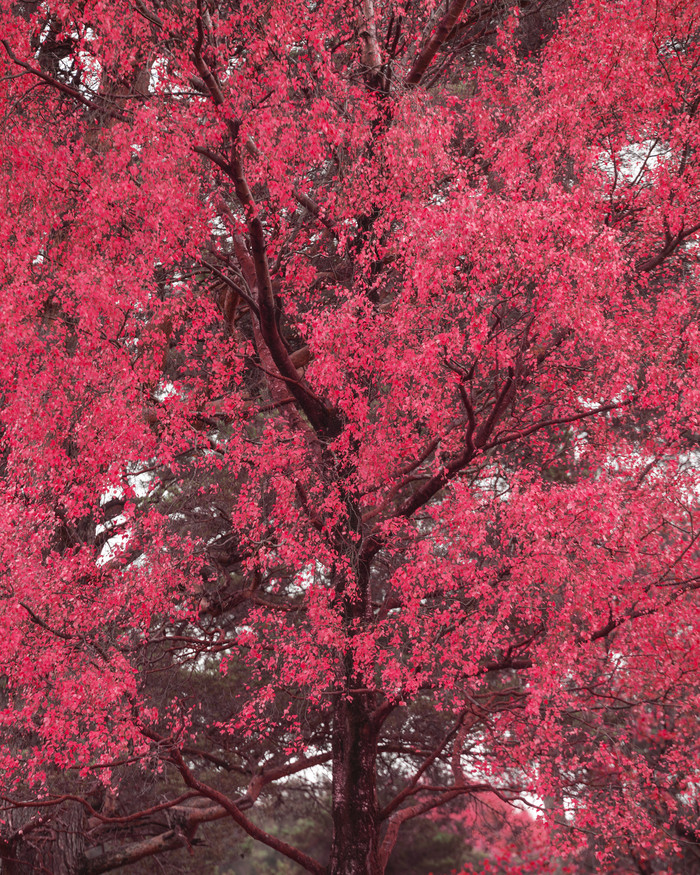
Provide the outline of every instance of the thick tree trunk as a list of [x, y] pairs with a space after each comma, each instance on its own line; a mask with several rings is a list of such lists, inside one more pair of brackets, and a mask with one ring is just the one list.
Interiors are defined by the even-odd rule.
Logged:
[[[376, 703], [374, 694], [366, 690], [367, 680], [355, 665], [352, 640], [371, 618], [370, 561], [360, 560], [354, 586], [346, 588], [346, 580], [336, 580], [336, 592], [344, 600], [347, 647], [344, 657], [344, 676], [335, 696], [332, 735], [333, 771], [332, 794], [333, 838], [328, 875], [382, 875], [383, 868], [380, 863], [378, 803], [376, 781], [376, 763], [378, 728], [373, 716]], [[361, 528], [361, 517], [355, 504], [349, 500], [350, 521], [357, 534]]]
[[379, 860], [379, 831], [375, 765], [376, 753], [376, 731], [371, 718], [369, 694], [356, 692], [347, 699], [341, 694], [335, 708], [333, 734], [333, 793], [332, 808], [334, 833], [328, 875], [381, 875], [382, 871]]
[[9, 815], [12, 837], [4, 843], [0, 854], [2, 861], [2, 875], [29, 875], [33, 873], [50, 873], [54, 875], [75, 875], [80, 871], [85, 851], [85, 814], [81, 805], [73, 804], [43, 817], [31, 808], [12, 810]]

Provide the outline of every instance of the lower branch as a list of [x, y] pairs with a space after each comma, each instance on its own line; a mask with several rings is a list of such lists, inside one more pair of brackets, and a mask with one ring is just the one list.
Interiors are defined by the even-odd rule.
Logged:
[[154, 855], [188, 846], [190, 842], [183, 832], [176, 830], [170, 830], [158, 835], [136, 842], [115, 850], [102, 853], [95, 857], [88, 855], [81, 869], [80, 875], [98, 875], [130, 864]]
[[401, 825], [406, 821], [426, 813], [434, 808], [442, 806], [461, 795], [478, 792], [491, 792], [492, 788], [486, 784], [476, 784], [443, 789], [441, 793], [432, 788], [416, 788], [416, 793], [424, 790], [428, 792], [436, 792], [436, 795], [429, 799], [398, 811], [389, 819], [386, 832], [380, 848], [380, 863], [385, 869], [391, 853], [396, 843]]
[[324, 867], [312, 858], [291, 845], [264, 831], [249, 819], [243, 812], [229, 797], [222, 793], [198, 780], [187, 766], [178, 750], [172, 750], [169, 756], [178, 769], [186, 785], [200, 794], [221, 806], [232, 819], [251, 837], [294, 861], [304, 869], [314, 875], [323, 875]]

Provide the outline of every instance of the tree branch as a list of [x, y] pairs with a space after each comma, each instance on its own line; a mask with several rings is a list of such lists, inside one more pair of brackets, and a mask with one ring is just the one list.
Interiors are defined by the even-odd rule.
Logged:
[[257, 304], [255, 308], [260, 332], [260, 339], [265, 345], [281, 379], [285, 383], [314, 430], [319, 436], [334, 437], [339, 434], [342, 426], [337, 412], [327, 407], [319, 397], [304, 384], [278, 328], [276, 314], [276, 306], [273, 293], [263, 227], [243, 169], [239, 143], [234, 143], [232, 159], [228, 161], [205, 147], [194, 147], [194, 151], [215, 163], [233, 182], [236, 195], [245, 212], [250, 244], [250, 253], [241, 239], [233, 234], [234, 248], [249, 288], [257, 290]]
[[444, 467], [439, 473], [434, 475], [401, 506], [395, 516], [408, 518], [417, 510], [428, 502], [435, 495], [455, 476], [469, 464], [479, 450], [484, 447], [498, 420], [507, 401], [511, 396], [515, 383], [515, 373], [509, 368], [509, 374], [502, 387], [486, 421], [477, 431], [473, 437], [475, 425], [473, 409], [465, 393], [461, 393], [463, 403], [466, 402], [469, 421], [465, 450]]
[[[332, 221], [324, 216], [319, 205], [308, 195], [296, 188], [292, 188], [292, 194], [299, 204], [306, 209], [316, 218], [332, 232], [333, 236], [337, 238], [337, 232]], [[264, 158], [254, 141], [251, 137], [247, 137], [245, 144], [245, 149], [253, 158], [258, 159]]]
[[570, 423], [594, 416], [608, 411], [620, 408], [630, 402], [621, 402], [616, 404], [611, 404], [602, 406], [589, 411], [565, 417], [554, 418], [549, 420], [543, 420], [529, 427], [517, 432], [513, 432], [502, 436], [489, 443], [484, 445], [484, 449], [487, 450], [513, 441], [530, 435], [541, 429], [549, 426]]
[[240, 296], [250, 307], [257, 316], [258, 314], [258, 307], [254, 300], [238, 285], [225, 274], [213, 265], [200, 258], [199, 263], [208, 270], [220, 279], [236, 294]]
[[257, 211], [257, 206], [248, 185], [243, 168], [239, 148], [234, 146], [234, 155], [226, 170], [227, 175], [232, 179], [237, 196], [246, 214], [258, 294], [258, 319], [262, 337], [282, 378], [286, 381], [290, 391], [294, 396], [317, 434], [332, 437], [340, 432], [340, 423], [337, 414], [327, 408], [321, 400], [304, 385], [277, 327], [276, 308], [269, 270], [263, 227]]
[[515, 373], [512, 368], [509, 368], [508, 376], [504, 383], [485, 423], [476, 432], [473, 439], [473, 444], [474, 448], [479, 449], [483, 447], [494, 429], [500, 417], [503, 407], [510, 398], [514, 383]]
[[54, 629], [43, 620], [24, 602], [19, 602], [19, 605], [26, 611], [33, 623], [34, 623], [47, 631], [53, 635], [67, 641], [75, 641], [80, 640], [77, 636], [71, 635]]
[[433, 792], [437, 794], [432, 798], [400, 810], [389, 820], [384, 838], [380, 847], [380, 862], [385, 868], [397, 839], [400, 828], [405, 821], [421, 815], [434, 808], [442, 806], [453, 799], [465, 794], [479, 792], [492, 792], [491, 786], [483, 783], [450, 788], [446, 788], [442, 791], [437, 788], [429, 787], [417, 788], [415, 792]]
[[437, 746], [423, 762], [405, 788], [396, 795], [379, 813], [379, 820], [386, 820], [401, 804], [406, 798], [414, 793], [420, 779], [427, 769], [432, 765], [448, 743], [462, 725], [467, 711], [463, 711], [455, 724], [443, 737]]
[[82, 875], [99, 875], [130, 864], [151, 856], [189, 846], [190, 842], [183, 832], [176, 830], [168, 830], [167, 832], [127, 845], [116, 850], [112, 850], [95, 857], [86, 854], [81, 870]]
[[202, 19], [202, 7], [201, 0], [199, 0], [198, 5], [199, 14], [197, 18], [197, 38], [193, 49], [192, 60], [213, 101], [216, 106], [221, 106], [224, 102], [224, 97], [218, 81], [210, 69], [203, 57], [202, 50], [204, 38], [204, 31]]
[[20, 60], [14, 53], [8, 41], [1, 38], [2, 44], [11, 60], [17, 65], [48, 84], [57, 90], [69, 96], [77, 102], [96, 112], [100, 112], [120, 121], [128, 121], [129, 117], [121, 112], [113, 110], [103, 104], [96, 103], [88, 99], [77, 90], [49, 76], [42, 71], [33, 67], [29, 64]]
[[685, 230], [682, 223], [679, 231], [676, 235], [672, 235], [667, 227], [665, 231], [665, 243], [661, 250], [655, 255], [637, 265], [637, 272], [648, 272], [659, 266], [671, 256], [682, 242], [695, 233], [700, 230], [700, 223], [698, 223]]
[[186, 785], [197, 791], [201, 795], [212, 800], [222, 807], [241, 828], [250, 836], [292, 860], [306, 870], [314, 875], [323, 875], [325, 869], [318, 862], [291, 845], [264, 831], [244, 815], [240, 807], [224, 794], [198, 780], [185, 763], [178, 749], [171, 749], [170, 754], [170, 759], [177, 767]]
[[428, 42], [418, 54], [405, 80], [406, 88], [413, 88], [418, 86], [438, 51], [447, 40], [452, 32], [466, 5], [466, 0], [453, 0], [445, 14], [438, 24]]

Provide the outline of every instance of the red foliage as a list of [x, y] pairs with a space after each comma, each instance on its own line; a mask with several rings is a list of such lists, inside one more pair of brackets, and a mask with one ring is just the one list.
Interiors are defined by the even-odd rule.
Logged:
[[[421, 2], [51, 0], [3, 4], [0, 16], [0, 152], [2, 159], [0, 366], [2, 616], [0, 626], [2, 796], [38, 806], [75, 797], [107, 830], [117, 817], [89, 797], [89, 781], [104, 784], [151, 853], [189, 843], [199, 823], [222, 815], [315, 873], [322, 864], [262, 830], [248, 809], [276, 783], [325, 765], [333, 776], [331, 873], [382, 872], [404, 820], [479, 793], [542, 801], [557, 833], [609, 865], [614, 854], [642, 872], [697, 843], [698, 579], [697, 530], [700, 355], [697, 234], [700, 228], [700, 16], [697, 2], [634, 0]], [[188, 826], [173, 837], [143, 815], [166, 798]], [[134, 796], [137, 768], [150, 774], [152, 797]], [[16, 853], [20, 836], [9, 824], [2, 853]], [[182, 784], [155, 792], [163, 767]], [[180, 796], [182, 789], [207, 801], [206, 816]], [[106, 840], [83, 833], [82, 855]], [[112, 852], [137, 853], [110, 832]]]

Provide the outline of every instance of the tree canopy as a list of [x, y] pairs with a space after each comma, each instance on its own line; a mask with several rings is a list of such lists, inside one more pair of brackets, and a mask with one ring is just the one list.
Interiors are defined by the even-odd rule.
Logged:
[[[167, 870], [187, 848], [196, 869], [203, 823], [316, 875], [381, 875], [418, 819], [459, 823], [476, 869], [496, 857], [512, 872], [560, 870], [565, 859], [611, 872], [691, 872], [698, 863], [698, 545], [700, 350], [697, 237], [700, 233], [700, 7], [692, 0], [93, 0], [17, 0], [0, 10], [1, 275], [0, 316], [0, 772], [2, 872], [97, 873], [159, 857]], [[315, 845], [279, 823], [307, 817], [310, 805], [329, 840]]]

